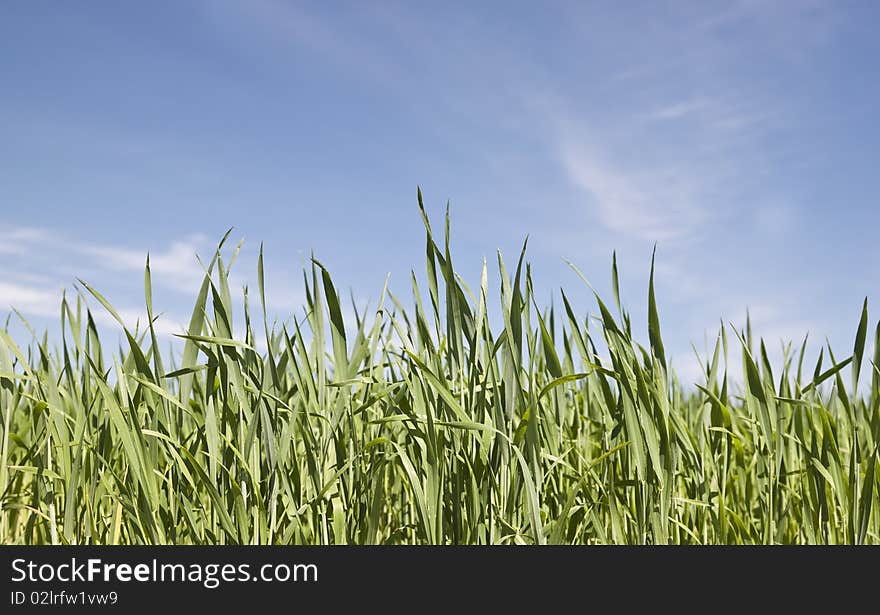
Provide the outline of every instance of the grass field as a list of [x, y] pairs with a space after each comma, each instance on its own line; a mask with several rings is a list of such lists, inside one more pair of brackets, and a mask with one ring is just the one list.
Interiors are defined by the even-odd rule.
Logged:
[[[652, 276], [647, 299], [648, 345], [639, 345], [617, 297], [596, 300], [598, 318], [575, 314], [564, 294], [560, 309], [543, 309], [534, 300], [530, 271], [522, 256], [507, 269], [499, 257], [501, 323], [488, 322], [500, 298], [487, 296], [488, 272], [484, 269], [480, 288], [469, 290], [454, 273], [447, 232], [435, 235], [425, 216], [427, 269], [406, 300], [383, 288], [376, 309], [344, 322], [339, 295], [328, 272], [316, 260], [304, 276], [307, 299], [303, 312], [283, 324], [266, 321], [261, 253], [256, 296], [232, 299], [222, 242], [209, 264], [179, 353], [166, 353], [152, 326], [127, 331], [116, 349], [102, 339], [82, 296], [60, 306], [62, 336], [52, 342], [45, 336], [19, 348], [6, 329], [0, 333], [0, 503], [0, 543], [31, 544], [269, 544], [535, 544], [880, 543], [880, 476], [876, 471], [880, 436], [880, 327], [869, 328], [866, 301], [851, 347], [836, 356], [826, 347], [815, 365], [805, 365], [803, 347], [795, 346], [781, 364], [771, 365], [763, 342], [746, 330], [721, 329], [699, 383], [680, 383], [667, 367]], [[145, 272], [146, 311], [154, 319], [149, 263]], [[116, 315], [99, 291], [82, 282], [83, 291]], [[741, 386], [728, 379], [729, 366], [744, 373]], [[233, 332], [233, 311], [245, 325]]]

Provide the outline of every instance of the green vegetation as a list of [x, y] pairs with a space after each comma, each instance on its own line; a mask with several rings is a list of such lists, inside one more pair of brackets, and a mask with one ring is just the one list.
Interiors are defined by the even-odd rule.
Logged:
[[[667, 368], [652, 276], [648, 294], [648, 347], [637, 344], [618, 296], [610, 307], [596, 295], [599, 318], [578, 317], [563, 293], [561, 310], [541, 309], [535, 301], [524, 248], [511, 276], [499, 256], [501, 323], [490, 327], [486, 267], [479, 288], [472, 293], [455, 273], [449, 248], [448, 218], [443, 241], [433, 234], [427, 216], [427, 271], [420, 288], [413, 277], [411, 309], [384, 288], [377, 309], [344, 322], [339, 297], [328, 272], [315, 260], [304, 276], [307, 299], [304, 314], [283, 324], [267, 322], [261, 256], [258, 266], [258, 311], [244, 290], [243, 330], [233, 332], [233, 305], [227, 274], [221, 243], [209, 264], [180, 353], [162, 353], [152, 323], [143, 331], [124, 330], [124, 342], [115, 354], [103, 346], [83, 296], [61, 305], [62, 336], [51, 346], [46, 335], [21, 350], [6, 331], [0, 331], [0, 542], [21, 544], [262, 543], [301, 544], [394, 543], [620, 543], [880, 543], [880, 473], [876, 472], [880, 428], [880, 325], [875, 336], [873, 361], [864, 354], [869, 333], [866, 302], [850, 355], [837, 359], [827, 347], [814, 367], [804, 365], [804, 347], [772, 368], [763, 341], [753, 342], [750, 330], [721, 329], [700, 381], [684, 387]], [[742, 363], [744, 385], [735, 387], [728, 378], [728, 359]], [[149, 260], [145, 272], [146, 310], [153, 321]], [[113, 316], [115, 311], [95, 288], [81, 284]], [[860, 370], [869, 373], [870, 383], [857, 381]]]

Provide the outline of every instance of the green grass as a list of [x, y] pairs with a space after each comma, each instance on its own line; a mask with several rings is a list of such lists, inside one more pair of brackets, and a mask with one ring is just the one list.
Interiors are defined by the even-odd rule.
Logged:
[[[29, 544], [265, 544], [544, 544], [880, 543], [878, 447], [880, 440], [880, 325], [875, 336], [873, 361], [864, 355], [869, 334], [866, 302], [851, 351], [837, 357], [826, 347], [815, 366], [805, 366], [803, 346], [772, 367], [763, 343], [748, 330], [721, 329], [699, 383], [681, 383], [667, 367], [652, 277], [648, 293], [648, 346], [639, 345], [617, 297], [609, 306], [596, 296], [598, 319], [577, 315], [563, 293], [562, 310], [541, 309], [534, 299], [530, 269], [522, 257], [509, 271], [499, 256], [501, 322], [489, 324], [499, 298], [488, 296], [488, 272], [484, 266], [480, 287], [471, 292], [454, 272], [448, 234], [434, 236], [426, 216], [427, 270], [405, 301], [383, 288], [377, 309], [344, 321], [340, 298], [328, 272], [315, 260], [306, 272], [304, 313], [282, 324], [266, 321], [261, 253], [256, 296], [233, 302], [222, 242], [207, 268], [180, 351], [163, 353], [152, 324], [141, 331], [125, 330], [118, 350], [105, 347], [83, 296], [61, 305], [61, 335], [51, 346], [46, 334], [20, 349], [6, 330], [0, 332], [0, 503], [0, 543]], [[730, 361], [741, 363], [744, 383], [737, 387], [728, 377]], [[146, 310], [154, 320], [149, 263], [145, 271]], [[113, 307], [84, 282], [82, 288], [113, 315]]]

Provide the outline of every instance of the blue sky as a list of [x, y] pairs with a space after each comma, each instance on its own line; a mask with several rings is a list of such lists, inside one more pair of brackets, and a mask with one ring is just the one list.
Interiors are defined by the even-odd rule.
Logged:
[[271, 309], [282, 316], [300, 305], [300, 269], [311, 250], [360, 301], [378, 297], [387, 272], [399, 294], [407, 294], [409, 269], [423, 273], [424, 238], [414, 196], [420, 184], [436, 224], [450, 200], [457, 267], [475, 283], [484, 256], [492, 266], [497, 248], [512, 262], [526, 234], [537, 288], [545, 303], [563, 285], [583, 312], [594, 309], [587, 290], [562, 260], [573, 260], [600, 289], [608, 291], [612, 250], [618, 250], [625, 302], [642, 328], [651, 249], [658, 242], [657, 282], [664, 336], [682, 371], [688, 372], [692, 341], [700, 348], [721, 319], [741, 323], [748, 307], [756, 330], [775, 346], [778, 338], [830, 338], [841, 356], [851, 348], [862, 297], [876, 298], [880, 280], [876, 167], [880, 140], [877, 5], [870, 2], [784, 2], [472, 3], [225, 1], [197, 2], [4, 3], [0, 15], [0, 314], [13, 304], [39, 328], [57, 321], [59, 294], [80, 276], [99, 288], [132, 322], [141, 313], [143, 260], [149, 250], [166, 334], [186, 319], [201, 272], [193, 254], [206, 255], [228, 227], [247, 243], [236, 266], [238, 284], [253, 280], [258, 244], [265, 241]]

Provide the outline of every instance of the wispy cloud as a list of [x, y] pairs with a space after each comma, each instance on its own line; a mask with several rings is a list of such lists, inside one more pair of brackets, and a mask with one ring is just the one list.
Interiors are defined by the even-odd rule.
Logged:
[[[60, 315], [60, 307], [63, 294], [76, 292], [74, 281], [83, 269], [93, 271], [102, 283], [109, 283], [123, 274], [127, 281], [133, 273], [143, 274], [147, 251], [95, 243], [86, 244], [69, 240], [63, 233], [47, 228], [16, 228], [0, 233], [0, 244], [6, 248], [0, 251], [0, 313], [14, 309], [26, 316], [53, 319]], [[200, 282], [203, 272], [196, 259], [196, 249], [205, 245], [203, 237], [197, 235], [173, 241], [168, 247], [156, 251], [151, 258], [151, 270], [154, 275], [154, 286], [178, 292], [192, 294]], [[137, 324], [143, 330], [147, 323], [145, 311], [141, 308], [133, 308], [124, 303], [115, 309], [127, 326], [133, 329]], [[156, 320], [154, 327], [164, 338], [185, 329], [180, 320], [172, 316], [163, 314]], [[98, 306], [92, 311], [97, 322], [114, 328], [118, 324], [103, 307]], [[23, 268], [13, 264], [27, 261], [29, 267]], [[48, 258], [49, 263], [40, 265], [45, 259], [35, 258], [41, 255]]]
[[51, 317], [59, 314], [62, 288], [54, 289], [10, 282], [0, 279], [0, 310], [6, 311], [13, 308], [25, 314], [47, 317]]
[[[806, 336], [814, 337], [818, 330], [815, 322], [791, 316], [791, 305], [781, 305], [775, 299], [752, 301], [747, 309], [741, 297], [728, 297], [718, 303], [729, 310], [734, 303], [737, 308], [703, 331], [701, 336], [695, 328], [689, 330], [697, 355], [682, 348], [673, 353], [673, 363], [680, 379], [684, 382], [699, 383], [706, 379], [704, 363], [711, 359], [721, 326], [726, 328], [728, 343], [728, 352], [726, 368], [729, 381], [736, 387], [744, 383], [741, 356], [741, 343], [733, 331], [744, 331], [748, 320], [751, 325], [754, 345], [763, 340], [771, 365], [782, 367], [786, 354], [783, 344], [790, 345], [789, 350], [797, 353]], [[805, 367], [809, 370], [810, 362], [814, 360], [822, 341], [821, 337], [807, 346]]]
[[602, 112], [580, 113], [572, 103], [554, 103], [548, 111], [551, 119], [547, 138], [565, 176], [586, 197], [585, 201], [606, 228], [622, 235], [649, 241], [669, 241], [686, 239], [736, 205], [749, 178], [754, 178], [769, 150], [764, 144], [770, 131], [780, 125], [772, 122], [781, 115], [776, 102], [760, 92], [739, 92], [731, 84], [719, 84], [713, 97], [693, 97], [670, 103], [645, 100], [628, 113]]
[[695, 115], [704, 110], [709, 106], [710, 102], [704, 99], [697, 98], [678, 102], [671, 104], [662, 106], [647, 113], [645, 117], [651, 120], [677, 120]]
[[[55, 320], [61, 313], [61, 301], [66, 289], [62, 286], [45, 286], [18, 284], [0, 280], [0, 313], [14, 310], [26, 317], [36, 317]], [[133, 331], [138, 330], [142, 332], [149, 326], [146, 312], [141, 308], [114, 308], [126, 327]], [[183, 332], [187, 329], [183, 322], [163, 313], [154, 315], [154, 328], [158, 336], [170, 339], [174, 334]], [[93, 305], [92, 315], [96, 323], [112, 329], [118, 328], [119, 324], [113, 316], [100, 305]], [[88, 304], [96, 304], [92, 298], [82, 295]]]
[[[198, 286], [204, 275], [204, 271], [196, 259], [197, 251], [207, 248], [207, 239], [200, 234], [174, 241], [166, 248], [150, 253], [150, 269], [158, 284], [162, 284], [184, 293], [192, 293]], [[100, 267], [111, 271], [130, 272], [143, 272], [146, 264], [146, 251], [110, 245], [95, 245], [71, 244], [71, 249], [94, 258]]]
[[368, 36], [365, 28], [353, 29], [345, 27], [344, 22], [353, 15], [365, 19], [373, 16], [373, 7], [365, 5], [334, 19], [326, 19], [299, 3], [276, 0], [253, 0], [247, 3], [227, 2], [212, 2], [204, 4], [207, 16], [223, 29], [235, 29], [236, 37], [241, 37], [241, 26], [255, 26], [264, 44], [267, 40], [308, 50], [326, 60], [351, 72], [353, 76], [373, 82], [379, 81], [387, 86], [396, 88], [402, 86], [394, 57], [381, 52], [382, 46]]
[[35, 243], [48, 240], [50, 235], [46, 230], [37, 228], [20, 227], [4, 231], [0, 231], [0, 254], [6, 254], [21, 255], [26, 253], [28, 246]]
[[[166, 339], [176, 339], [174, 335], [186, 332], [187, 328], [185, 323], [163, 313], [154, 314], [153, 327], [157, 336]], [[118, 309], [117, 314], [129, 330], [143, 332], [149, 328], [149, 322], [145, 311], [136, 309]], [[96, 322], [113, 329], [119, 328], [119, 324], [113, 316], [101, 307], [97, 307], [92, 313]]]
[[561, 144], [560, 158], [565, 171], [576, 186], [589, 194], [599, 219], [608, 229], [650, 240], [670, 240], [686, 234], [701, 223], [704, 215], [697, 203], [697, 188], [688, 174], [678, 173], [674, 168], [641, 170], [633, 168], [622, 168], [609, 165], [585, 148], [571, 144]]
[[[614, 64], [597, 68], [597, 78], [591, 81], [591, 92], [601, 92], [600, 101], [618, 101], [614, 104], [597, 104], [588, 92], [577, 98], [567, 86], [548, 91], [544, 84], [554, 82], [550, 75], [523, 96], [542, 99], [532, 108], [545, 119], [537, 122], [566, 179], [584, 195], [584, 205], [606, 229], [638, 240], [665, 241], [689, 239], [708, 227], [727, 223], [733, 211], [756, 214], [752, 195], [760, 190], [768, 200], [786, 201], [790, 195], [775, 193], [766, 175], [778, 156], [794, 156], [779, 136], [793, 129], [792, 101], [763, 80], [751, 78], [745, 68], [774, 49], [768, 60], [776, 71], [792, 69], [799, 59], [774, 51], [800, 31], [828, 31], [827, 7], [820, 3], [764, 3], [748, 1], [721, 6], [676, 5], [636, 36], [621, 28], [621, 12], [572, 9], [571, 22], [583, 36], [592, 36], [599, 51], [615, 51]], [[800, 55], [816, 49], [818, 34], [797, 45]], [[725, 28], [734, 24], [744, 29], [744, 35], [733, 37]]]
[[[21, 228], [2, 232], [2, 238], [17, 249], [0, 253], [0, 315], [14, 309], [27, 317], [38, 317], [50, 321], [57, 320], [64, 291], [71, 297], [79, 288], [97, 323], [111, 330], [119, 328], [116, 320], [74, 281], [81, 277], [105, 295], [128, 328], [144, 331], [148, 323], [145, 308], [132, 306], [132, 298], [141, 296], [143, 275], [148, 251], [146, 247], [140, 249], [105, 243], [70, 240], [64, 233], [46, 228]], [[158, 335], [166, 339], [186, 330], [185, 319], [179, 314], [188, 314], [191, 307], [187, 302], [193, 298], [203, 279], [204, 270], [196, 255], [210, 256], [214, 248], [203, 235], [196, 234], [178, 238], [150, 252], [151, 277], [157, 318], [153, 325]], [[304, 294], [293, 285], [299, 281], [298, 276], [290, 277], [287, 268], [279, 269], [277, 264], [266, 260], [267, 292], [266, 300], [269, 319], [286, 319], [304, 304]], [[253, 275], [227, 271], [230, 288], [237, 290], [249, 284], [252, 310], [258, 303]], [[23, 256], [29, 266], [24, 270], [6, 264], [23, 261]], [[171, 306], [171, 312], [163, 313], [164, 306]], [[34, 259], [38, 253], [46, 258]], [[236, 319], [242, 315], [236, 310]]]

